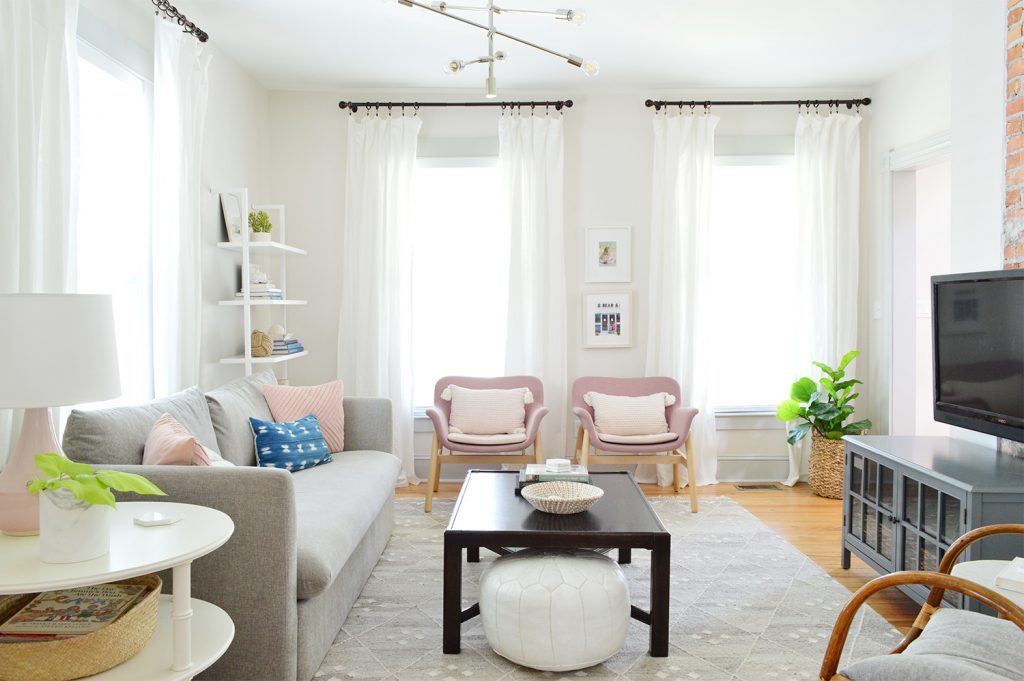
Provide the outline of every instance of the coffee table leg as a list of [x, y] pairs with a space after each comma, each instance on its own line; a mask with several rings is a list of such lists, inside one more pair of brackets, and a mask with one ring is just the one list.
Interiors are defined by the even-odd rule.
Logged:
[[655, 545], [651, 557], [650, 630], [650, 656], [655, 657], [668, 657], [669, 625], [670, 556], [670, 536], [658, 536], [655, 541]]
[[618, 548], [618, 562], [620, 565], [631, 564], [631, 548]]
[[480, 547], [472, 546], [466, 548], [466, 558], [467, 562], [472, 563], [480, 563]]
[[193, 613], [191, 606], [191, 586], [190, 563], [172, 567], [173, 592], [172, 597], [172, 614], [173, 654], [171, 670], [176, 671], [183, 671], [188, 669], [192, 666], [191, 653], [191, 620]]
[[446, 533], [444, 540], [443, 611], [443, 652], [447, 654], [460, 654], [461, 620], [461, 592], [462, 548], [453, 537]]

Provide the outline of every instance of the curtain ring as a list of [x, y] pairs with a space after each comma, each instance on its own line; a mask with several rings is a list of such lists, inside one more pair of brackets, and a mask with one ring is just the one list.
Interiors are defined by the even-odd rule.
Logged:
[[710, 100], [706, 100], [704, 103], [704, 114], [705, 116], [709, 114], [711, 108], [711, 104]]
[[389, 104], [387, 106], [387, 113], [389, 118], [392, 117], [392, 106], [393, 105]]

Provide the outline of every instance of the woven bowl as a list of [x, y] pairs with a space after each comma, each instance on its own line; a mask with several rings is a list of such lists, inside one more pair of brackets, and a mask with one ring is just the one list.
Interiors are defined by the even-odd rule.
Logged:
[[545, 513], [560, 514], [573, 514], [582, 512], [588, 509], [602, 497], [604, 493], [603, 489], [590, 484], [568, 481], [551, 481], [532, 484], [524, 487], [521, 494], [534, 508]]
[[[97, 631], [69, 638], [33, 642], [0, 644], [0, 678], [4, 681], [66, 681], [96, 674], [118, 665], [138, 653], [149, 641], [155, 630], [162, 582], [155, 573], [113, 582], [117, 584], [142, 584], [151, 590], [112, 622]], [[0, 597], [0, 621], [4, 621], [32, 599], [36, 593], [17, 596]]]

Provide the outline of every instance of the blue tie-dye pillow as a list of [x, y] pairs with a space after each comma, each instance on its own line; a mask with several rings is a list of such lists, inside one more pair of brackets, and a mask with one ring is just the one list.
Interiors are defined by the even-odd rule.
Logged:
[[249, 421], [254, 435], [258, 466], [280, 468], [294, 472], [332, 461], [331, 453], [324, 440], [319, 422], [315, 415], [310, 415], [299, 420], [280, 423], [262, 420], [250, 417]]

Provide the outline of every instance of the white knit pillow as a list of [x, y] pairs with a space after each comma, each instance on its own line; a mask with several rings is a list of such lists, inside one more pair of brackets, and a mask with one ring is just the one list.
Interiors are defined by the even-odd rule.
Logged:
[[452, 402], [449, 420], [449, 431], [453, 433], [462, 433], [476, 435], [487, 435], [525, 432], [525, 404], [533, 403], [533, 396], [529, 388], [475, 390], [450, 384], [442, 393], [441, 398]]
[[584, 402], [593, 407], [596, 432], [622, 436], [635, 435], [648, 435], [668, 432], [668, 426], [665, 416], [665, 407], [675, 403], [675, 396], [664, 392], [638, 397], [610, 395], [594, 392], [589, 392], [584, 395]]

